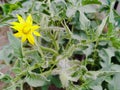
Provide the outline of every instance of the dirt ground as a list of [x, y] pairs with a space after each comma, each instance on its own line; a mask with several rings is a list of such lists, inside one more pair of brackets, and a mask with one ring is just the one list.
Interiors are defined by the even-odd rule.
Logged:
[[[9, 29], [6, 25], [5, 27], [1, 27], [0, 30], [0, 51], [2, 49], [4, 45], [8, 44], [9, 42], [8, 43], [7, 33], [9, 30]], [[1, 69], [0, 70], [1, 73], [7, 73], [5, 72], [9, 71], [9, 67], [7, 66]], [[0, 90], [2, 90], [2, 88], [3, 88], [5, 84], [2, 82], [0, 82]], [[3, 63], [1, 59], [0, 62], [1, 65]]]
[[2, 49], [2, 47], [8, 43], [7, 33], [9, 30], [10, 29], [6, 26], [2, 27], [0, 29], [0, 49]]

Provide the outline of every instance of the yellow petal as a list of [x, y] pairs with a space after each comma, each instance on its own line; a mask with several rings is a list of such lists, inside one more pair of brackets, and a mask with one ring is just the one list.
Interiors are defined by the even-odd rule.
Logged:
[[33, 45], [34, 45], [34, 38], [32, 34], [29, 34], [27, 37], [29, 42]]
[[31, 27], [32, 32], [33, 31], [41, 27], [37, 25], [35, 25]]
[[18, 26], [12, 26], [10, 27], [16, 30], [19, 31], [23, 30], [22, 29], [22, 28], [19, 24]]
[[20, 25], [20, 23], [16, 22], [12, 22], [11, 24], [17, 26], [15, 25]]
[[22, 38], [22, 42], [26, 42], [24, 41], [28, 38], [24, 35]]
[[32, 17], [30, 13], [26, 20], [26, 24], [27, 23], [31, 25], [32, 25]]
[[22, 33], [18, 33], [20, 32], [16, 33], [13, 35], [16, 37], [22, 37]]
[[36, 31], [32, 32], [35, 34], [33, 35], [40, 36], [41, 36], [40, 33], [39, 33]]
[[18, 19], [18, 20], [20, 23], [24, 23], [25, 22], [23, 18], [19, 15], [17, 15]]

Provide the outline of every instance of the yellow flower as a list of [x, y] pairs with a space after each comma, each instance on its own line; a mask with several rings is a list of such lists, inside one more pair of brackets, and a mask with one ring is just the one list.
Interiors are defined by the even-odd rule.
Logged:
[[21, 37], [21, 41], [24, 42], [27, 40], [28, 40], [33, 46], [35, 42], [33, 34], [37, 36], [40, 36], [40, 32], [39, 34], [36, 30], [40, 27], [37, 25], [33, 25], [33, 23], [32, 16], [30, 15], [28, 16], [26, 20], [25, 20], [19, 15], [17, 15], [18, 21], [20, 22], [14, 22], [10, 23], [13, 25], [11, 27], [16, 30], [19, 31], [13, 35], [15, 35], [15, 37]]

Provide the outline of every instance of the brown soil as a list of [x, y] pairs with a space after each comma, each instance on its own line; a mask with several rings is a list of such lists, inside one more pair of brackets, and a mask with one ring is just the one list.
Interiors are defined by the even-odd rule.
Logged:
[[1, 28], [0, 29], [0, 49], [1, 51], [2, 47], [8, 43], [7, 33], [9, 30], [10, 29], [6, 26], [5, 26]]
[[[0, 51], [2, 49], [4, 45], [8, 44], [7, 31], [9, 31], [9, 28], [6, 26], [2, 27], [0, 29]], [[3, 73], [7, 73], [8, 72], [10, 67], [8, 66], [3, 67], [5, 68], [0, 69], [0, 72]], [[0, 81], [0, 90], [2, 90], [2, 88], [6, 85], [4, 83]], [[4, 61], [0, 60], [0, 64], [4, 63], [2, 62]]]

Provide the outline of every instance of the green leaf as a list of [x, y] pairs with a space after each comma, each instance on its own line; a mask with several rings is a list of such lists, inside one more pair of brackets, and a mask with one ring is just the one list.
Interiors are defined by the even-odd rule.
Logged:
[[75, 4], [75, 5], [68, 6], [67, 8], [66, 15], [67, 17], [71, 17], [75, 15], [75, 13], [77, 10], [83, 13], [85, 12], [86, 13], [92, 13], [96, 12], [96, 9], [98, 9], [92, 6], [94, 5], [90, 5], [80, 6], [79, 4]]
[[77, 34], [72, 34], [72, 38], [77, 40], [80, 41], [81, 40], [81, 36]]
[[75, 15], [76, 9], [75, 7], [68, 7], [66, 12], [66, 16], [70, 18], [71, 17], [74, 15]]
[[27, 56], [29, 58], [33, 59], [35, 61], [40, 62], [42, 60], [40, 56], [41, 55], [39, 55], [37, 50], [29, 50], [25, 52], [25, 56]]
[[93, 51], [93, 44], [89, 44], [87, 49], [83, 50], [83, 51], [87, 58], [90, 54], [91, 56], [91, 54]]
[[109, 18], [109, 22], [114, 24], [115, 23], [114, 16], [113, 7], [114, 9], [114, 3], [116, 2], [112, 2], [110, 8]]
[[98, 0], [82, 0], [82, 5], [95, 4], [100, 4], [102, 3]]
[[115, 17], [115, 21], [117, 22], [117, 25], [120, 29], [120, 16], [119, 15]]
[[120, 79], [120, 74], [118, 73], [116, 73], [113, 77], [113, 79], [108, 82], [109, 84], [109, 88], [108, 86], [109, 90], [119, 90], [120, 88], [120, 81], [119, 77]]
[[18, 74], [22, 72], [23, 71], [19, 68], [17, 67], [13, 67], [15, 68], [12, 68], [12, 71], [16, 74]]
[[68, 87], [69, 85], [69, 81], [71, 77], [65, 72], [61, 72], [60, 77], [61, 82], [63, 87]]
[[120, 63], [120, 51], [116, 51], [115, 54], [115, 56]]
[[68, 88], [67, 86], [67, 90], [85, 90], [87, 89], [83, 89], [82, 86], [78, 85], [75, 85], [71, 84], [71, 86], [70, 84]]
[[7, 62], [9, 64], [11, 60], [12, 60], [14, 56], [13, 55], [13, 51], [10, 45], [6, 45], [6, 47], [5, 45], [1, 51], [0, 49], [0, 60], [5, 60], [5, 62]]
[[75, 15], [73, 18], [71, 23], [75, 26], [75, 28], [79, 30], [80, 28], [80, 19], [79, 21], [80, 14], [78, 10], [77, 12], [76, 10]]
[[114, 53], [114, 49], [112, 48], [106, 48], [108, 49], [103, 49], [99, 51], [99, 55], [103, 61], [103, 63], [101, 62], [102, 67], [108, 67], [109, 68], [110, 63], [111, 65], [111, 57], [115, 55]]
[[11, 16], [2, 16], [1, 20], [0, 18], [0, 24], [1, 22], [0, 27], [2, 27], [8, 25], [8, 24], [12, 18]]
[[42, 85], [41, 90], [48, 90], [49, 86], [47, 85], [43, 86]]
[[20, 7], [20, 3], [18, 2], [19, 3], [12, 4], [6, 3], [1, 6], [3, 10], [5, 16], [6, 15], [10, 13], [14, 10]]
[[72, 68], [76, 69], [75, 68], [77, 69], [79, 64], [79, 61], [70, 61], [67, 59], [63, 59], [59, 61], [57, 68], [53, 70], [53, 75], [57, 75], [55, 74], [59, 75], [60, 80], [62, 84], [62, 87], [68, 87], [69, 86], [69, 82], [72, 81], [77, 82], [77, 81], [79, 77], [80, 76], [71, 76], [78, 70], [72, 70]]
[[10, 82], [12, 79], [10, 75], [6, 74], [4, 76], [3, 74], [1, 78], [0, 79], [1, 81], [5, 82], [10, 83]]
[[108, 36], [110, 36], [114, 35], [114, 25], [111, 23], [109, 23], [108, 26], [108, 33], [107, 31]]
[[102, 31], [103, 30], [108, 18], [108, 16], [103, 19], [101, 25], [100, 23], [100, 27], [99, 25], [96, 32], [96, 34], [98, 37], [101, 35]]
[[49, 80], [47, 80], [47, 78], [46, 77], [36, 73], [29, 72], [29, 73], [25, 79], [26, 82], [31, 86], [36, 87], [43, 86], [47, 84], [47, 82], [49, 82]]
[[8, 87], [5, 89], [2, 90], [16, 90], [16, 86], [15, 85], [11, 85], [13, 86]]
[[21, 41], [13, 36], [13, 34], [9, 32], [8, 35], [8, 37], [10, 44], [14, 51], [15, 56], [17, 56], [19, 58], [23, 58], [22, 49]]
[[118, 72], [120, 72], [120, 68], [119, 70], [120, 66], [120, 65], [114, 64], [111, 66], [111, 70]]
[[118, 49], [120, 49], [120, 39], [116, 37], [111, 37], [110, 40], [113, 46], [114, 47]]
[[79, 11], [87, 13], [95, 13], [97, 11], [97, 7], [96, 7], [92, 5], [87, 5], [83, 6], [80, 6], [78, 9]]
[[[86, 84], [85, 87], [88, 87], [91, 88], [91, 89], [87, 89], [87, 90], [91, 90], [92, 89], [92, 90], [102, 90], [101, 84], [103, 83], [104, 80], [105, 80], [114, 73], [109, 71], [89, 71], [84, 76], [88, 78], [85, 78], [87, 80], [85, 82]], [[86, 90], [86, 89], [85, 89]]]
[[75, 44], [71, 45], [71, 47], [70, 47], [66, 50], [64, 52], [64, 56], [69, 57], [71, 57], [75, 49], [75, 45], [73, 45]]
[[93, 85], [92, 90], [103, 90], [101, 85], [96, 85], [98, 86], [94, 86]]
[[61, 88], [62, 86], [61, 82], [60, 81], [59, 77], [55, 76], [52, 76], [51, 81], [56, 87]]
[[29, 12], [29, 9], [30, 11], [33, 7], [31, 6], [34, 4], [33, 1], [29, 0], [27, 0], [23, 3], [22, 4], [23, 9], [22, 7], [22, 9], [27, 12]]
[[[16, 4], [15, 3], [23, 1], [23, 0], [12, 0], [8, 1], [12, 4]], [[27, 0], [24, 0], [25, 1]]]
[[82, 30], [84, 30], [88, 29], [89, 25], [90, 27], [90, 22], [88, 18], [87, 18], [83, 12], [79, 11], [80, 13], [79, 19], [80, 23], [80, 26]]

